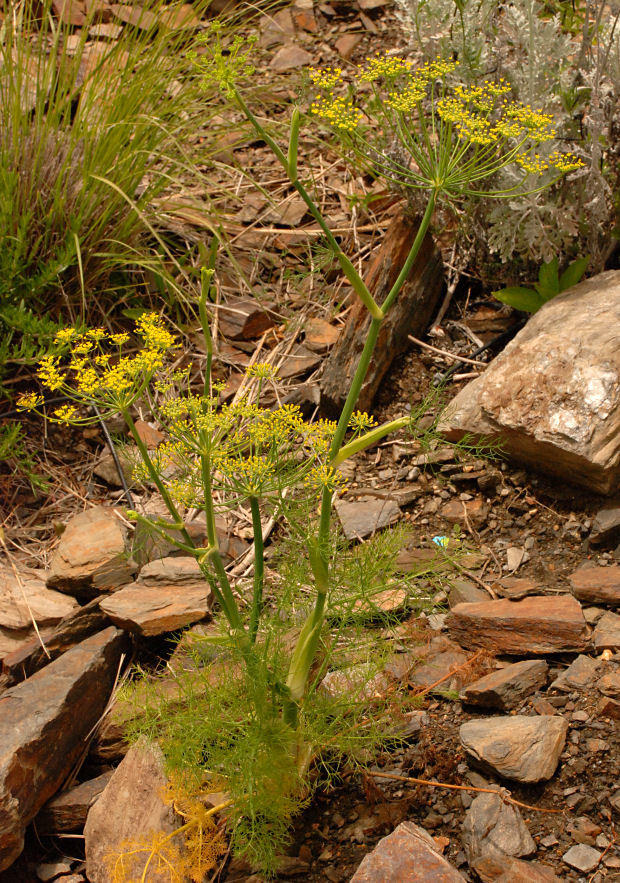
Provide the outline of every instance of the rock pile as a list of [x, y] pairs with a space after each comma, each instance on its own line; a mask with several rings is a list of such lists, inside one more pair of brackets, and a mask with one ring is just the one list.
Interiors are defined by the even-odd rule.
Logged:
[[[35, 819], [39, 833], [62, 833], [82, 830], [90, 811], [107, 787], [111, 774], [107, 773], [70, 789], [60, 790], [83, 757], [106, 709], [131, 644], [131, 634], [155, 637], [209, 617], [212, 595], [194, 558], [173, 557], [154, 560], [140, 570], [129, 554], [125, 528], [112, 509], [97, 507], [74, 516], [67, 525], [47, 573], [0, 569], [0, 662], [2, 669], [0, 691], [0, 872], [8, 868], [23, 850], [25, 828]], [[109, 880], [105, 874], [90, 879]]]

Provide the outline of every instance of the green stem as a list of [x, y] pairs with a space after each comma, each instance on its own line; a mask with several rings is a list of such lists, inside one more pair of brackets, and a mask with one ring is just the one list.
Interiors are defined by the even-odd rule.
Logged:
[[207, 538], [210, 551], [209, 556], [216, 574], [220, 587], [220, 603], [229, 623], [234, 630], [244, 632], [243, 624], [223, 563], [219, 549], [219, 542], [215, 522], [215, 515], [213, 501], [210, 455], [201, 453], [200, 457], [201, 465], [201, 474], [204, 496], [204, 506], [206, 522]]
[[401, 417], [377, 427], [341, 447], [339, 452], [332, 462], [333, 466], [338, 466], [347, 459], [375, 444], [387, 435], [403, 428], [410, 423], [410, 417]]
[[[372, 318], [363, 350], [348, 394], [340, 415], [330, 449], [330, 459], [333, 464], [341, 451], [350, 419], [358, 400], [375, 348], [383, 319]], [[432, 191], [424, 215], [408, 256], [382, 307], [384, 315], [399, 293], [412, 268], [429, 227], [436, 199], [436, 192]], [[330, 489], [324, 488], [322, 495], [318, 536], [318, 550], [327, 576], [329, 567], [328, 555], [329, 551], [329, 539], [333, 493]], [[313, 615], [313, 621], [315, 625], [323, 620], [328, 590], [328, 581], [326, 577], [324, 586], [317, 585], [317, 595]]]
[[430, 225], [437, 198], [437, 190], [432, 190], [421, 222], [408, 256], [391, 289], [382, 305], [383, 312], [387, 313], [402, 288], [412, 269]]
[[262, 605], [264, 574], [264, 548], [262, 532], [262, 526], [258, 498], [251, 495], [249, 499], [252, 517], [254, 544], [254, 563], [253, 596], [249, 627], [249, 635], [251, 643], [255, 643]]
[[373, 317], [379, 319], [383, 317], [384, 312], [376, 302], [363, 280], [350, 261], [344, 254], [313, 199], [299, 180], [297, 176], [296, 162], [291, 164], [278, 144], [266, 131], [244, 101], [240, 93], [236, 90], [235, 97], [241, 109], [262, 139], [268, 145], [280, 162], [288, 176], [291, 183], [308, 207], [311, 213], [321, 228], [334, 255], [350, 283]]
[[160, 476], [150, 456], [146, 447], [137, 430], [134, 422], [128, 410], [126, 409], [121, 409], [121, 414], [126, 423], [137, 446], [141, 457], [145, 465], [150, 476], [161, 496], [176, 525], [181, 525], [180, 532], [188, 547], [195, 550], [195, 544], [184, 525], [183, 520], [170, 495], [162, 481]]
[[205, 345], [206, 353], [205, 378], [203, 394], [204, 398], [211, 397], [211, 386], [213, 351], [213, 346], [208, 314], [206, 307], [211, 291], [213, 277], [215, 270], [215, 260], [217, 255], [218, 241], [214, 236], [208, 253], [207, 266], [201, 269], [201, 294], [199, 300], [199, 313]]

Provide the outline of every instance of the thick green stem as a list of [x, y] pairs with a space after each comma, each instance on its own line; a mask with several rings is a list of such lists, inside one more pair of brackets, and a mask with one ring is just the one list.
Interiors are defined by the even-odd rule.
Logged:
[[334, 466], [338, 466], [347, 459], [375, 444], [387, 435], [403, 428], [410, 423], [410, 417], [401, 417], [377, 427], [341, 447], [339, 452], [332, 462]]
[[249, 627], [249, 635], [251, 643], [255, 643], [262, 606], [264, 574], [264, 550], [260, 512], [258, 499], [252, 495], [249, 500], [251, 509], [254, 541], [254, 569], [252, 606]]
[[201, 293], [199, 301], [199, 313], [205, 345], [206, 356], [204, 390], [203, 394], [205, 398], [211, 396], [211, 386], [213, 351], [213, 346], [208, 315], [206, 305], [210, 296], [215, 268], [215, 262], [217, 254], [218, 240], [214, 237], [208, 252], [207, 265], [201, 269]]
[[430, 195], [424, 214], [412, 246], [405, 262], [399, 274], [385, 300], [382, 305], [383, 312], [387, 313], [402, 288], [412, 269], [430, 225], [437, 198], [437, 193], [434, 189]]
[[[330, 449], [330, 461], [336, 463], [343, 447], [344, 438], [370, 365], [383, 319], [373, 317], [359, 362], [351, 386], [340, 415]], [[317, 594], [312, 619], [314, 625], [318, 626], [323, 620], [328, 592], [329, 546], [329, 539], [333, 493], [329, 488], [324, 488], [322, 495], [317, 547], [325, 570], [326, 578], [323, 585], [317, 584]], [[384, 315], [399, 293], [412, 268], [430, 224], [437, 195], [432, 191], [418, 231], [406, 260], [382, 307]]]

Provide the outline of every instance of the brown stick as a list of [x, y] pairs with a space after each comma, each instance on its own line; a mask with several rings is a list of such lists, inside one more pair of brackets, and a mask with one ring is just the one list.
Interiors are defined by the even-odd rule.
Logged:
[[413, 784], [453, 790], [471, 791], [475, 792], [497, 794], [503, 801], [535, 812], [561, 814], [565, 810], [556, 810], [537, 807], [520, 802], [508, 796], [504, 789], [483, 788], [472, 786], [457, 785], [431, 781], [423, 779], [373, 771], [368, 774], [369, 776], [383, 778], [392, 779]]
[[472, 657], [453, 669], [437, 681], [420, 692], [414, 694], [414, 698], [423, 696], [445, 681], [452, 677], [455, 673], [473, 663], [477, 658], [481, 656], [484, 650], [480, 650]]

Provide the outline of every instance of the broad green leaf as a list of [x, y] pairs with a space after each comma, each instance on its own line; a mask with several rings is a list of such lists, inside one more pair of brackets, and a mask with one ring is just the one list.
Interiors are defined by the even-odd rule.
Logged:
[[576, 260], [570, 264], [560, 277], [559, 282], [560, 291], [564, 291], [576, 284], [580, 281], [584, 274], [589, 262], [589, 257], [584, 257]]
[[544, 303], [544, 298], [534, 290], [524, 287], [514, 286], [509, 287], [493, 292], [493, 296], [500, 301], [518, 310], [530, 313], [536, 312]]
[[558, 273], [559, 261], [557, 256], [550, 261], [541, 265], [539, 272], [539, 282], [535, 284], [535, 287], [545, 302], [549, 300], [558, 294], [560, 290]]

